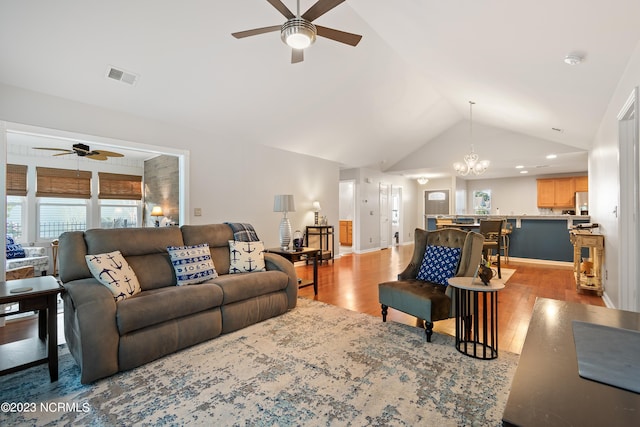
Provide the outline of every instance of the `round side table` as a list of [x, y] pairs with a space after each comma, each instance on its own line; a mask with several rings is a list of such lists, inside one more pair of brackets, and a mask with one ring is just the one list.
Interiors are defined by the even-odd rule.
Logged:
[[453, 277], [448, 280], [449, 285], [454, 287], [455, 333], [456, 349], [464, 354], [479, 359], [495, 359], [498, 355], [498, 302], [497, 297], [498, 291], [505, 287], [504, 282], [497, 278], [492, 278], [488, 285], [484, 285], [479, 278], [467, 277]]

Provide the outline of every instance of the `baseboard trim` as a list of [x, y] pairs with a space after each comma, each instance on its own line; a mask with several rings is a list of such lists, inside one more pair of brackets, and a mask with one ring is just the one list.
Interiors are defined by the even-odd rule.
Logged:
[[558, 261], [552, 260], [533, 259], [529, 258], [521, 258], [509, 256], [509, 261], [519, 262], [523, 263], [540, 264], [550, 265], [562, 267], [573, 268], [573, 262]]

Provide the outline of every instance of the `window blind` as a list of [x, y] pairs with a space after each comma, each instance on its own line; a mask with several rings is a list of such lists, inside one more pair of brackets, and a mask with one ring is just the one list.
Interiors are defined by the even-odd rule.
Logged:
[[15, 196], [27, 196], [27, 165], [6, 164], [6, 195]]
[[91, 179], [92, 173], [88, 171], [61, 169], [53, 168], [36, 167], [37, 183], [36, 197], [43, 197], [78, 198], [90, 199], [91, 195]]
[[105, 173], [99, 172], [99, 192], [98, 199], [105, 199], [132, 200], [142, 200], [142, 176], [121, 174]]

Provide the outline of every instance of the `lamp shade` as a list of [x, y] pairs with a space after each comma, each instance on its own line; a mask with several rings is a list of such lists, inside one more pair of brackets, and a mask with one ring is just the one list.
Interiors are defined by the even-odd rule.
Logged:
[[155, 206], [152, 210], [150, 215], [153, 216], [164, 216], [162, 208], [159, 206]]
[[275, 195], [274, 198], [274, 207], [273, 212], [295, 212], [295, 208], [293, 195]]
[[321, 206], [319, 201], [314, 201], [312, 205], [313, 208], [315, 212], [321, 211]]

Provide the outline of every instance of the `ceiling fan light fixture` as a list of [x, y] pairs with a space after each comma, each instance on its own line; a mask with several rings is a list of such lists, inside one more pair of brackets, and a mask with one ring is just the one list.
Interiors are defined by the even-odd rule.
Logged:
[[281, 38], [284, 43], [294, 49], [305, 49], [315, 42], [317, 31], [316, 27], [310, 22], [302, 18], [292, 18], [283, 25], [281, 29]]

